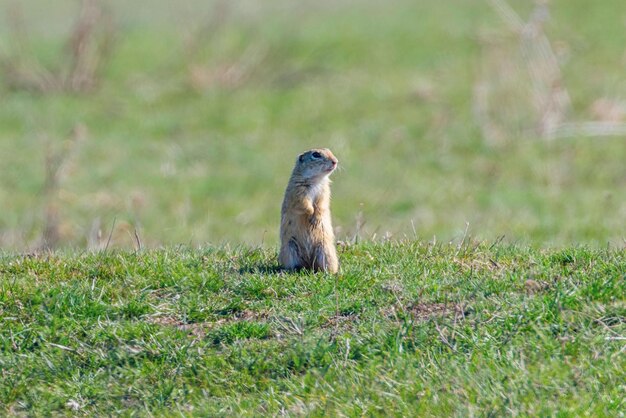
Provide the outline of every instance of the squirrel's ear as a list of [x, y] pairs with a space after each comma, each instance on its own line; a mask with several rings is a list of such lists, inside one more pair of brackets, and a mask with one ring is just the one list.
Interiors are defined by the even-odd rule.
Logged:
[[299, 162], [303, 162], [304, 160], [304, 154], [300, 154], [298, 158]]

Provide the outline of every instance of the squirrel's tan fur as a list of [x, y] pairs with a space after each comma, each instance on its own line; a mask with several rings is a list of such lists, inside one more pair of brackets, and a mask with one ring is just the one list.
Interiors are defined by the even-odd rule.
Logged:
[[288, 184], [282, 205], [280, 234], [281, 238], [281, 247], [279, 257], [279, 261], [282, 267], [290, 270], [303, 268], [334, 273], [338, 271], [339, 265], [335, 247], [335, 239], [331, 221], [330, 204], [330, 181], [329, 176], [337, 166], [338, 160], [329, 149], [312, 149], [300, 155], [297, 160]]

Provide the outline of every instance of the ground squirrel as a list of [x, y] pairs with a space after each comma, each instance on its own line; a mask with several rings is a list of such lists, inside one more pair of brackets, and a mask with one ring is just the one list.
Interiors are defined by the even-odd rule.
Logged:
[[337, 168], [338, 160], [329, 149], [313, 149], [299, 155], [287, 186], [282, 206], [280, 231], [281, 245], [279, 260], [282, 267], [290, 270], [303, 268], [334, 273], [338, 271], [338, 260], [335, 247], [335, 239], [331, 221], [330, 206], [330, 182], [329, 175]]

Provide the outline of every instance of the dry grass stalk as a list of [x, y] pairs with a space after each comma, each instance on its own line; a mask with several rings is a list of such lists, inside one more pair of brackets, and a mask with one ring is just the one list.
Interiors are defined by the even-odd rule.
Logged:
[[0, 57], [0, 66], [5, 82], [10, 88], [27, 90], [44, 91], [59, 88], [58, 81], [51, 72], [42, 66], [33, 56], [28, 53], [28, 46], [30, 42], [22, 11], [17, 3], [11, 3], [7, 11], [7, 19], [8, 35], [13, 49], [10, 53], [3, 53]]
[[111, 16], [105, 12], [99, 0], [83, 0], [80, 13], [76, 21], [67, 46], [70, 58], [70, 68], [65, 80], [65, 87], [71, 91], [89, 91], [96, 87], [101, 77], [101, 70], [110, 57], [113, 44], [113, 28]]
[[269, 49], [263, 44], [256, 43], [250, 44], [236, 59], [209, 64], [203, 61], [200, 56], [204, 48], [208, 45], [214, 44], [223, 36], [222, 32], [232, 13], [232, 4], [223, 0], [215, 3], [210, 17], [206, 23], [188, 35], [185, 50], [185, 57], [187, 64], [188, 82], [194, 91], [204, 91], [218, 88], [235, 89], [246, 83], [265, 60]]
[[101, 221], [100, 217], [96, 217], [93, 221], [91, 225], [90, 230], [87, 237], [87, 247], [89, 251], [95, 251], [103, 249], [105, 245], [102, 240], [103, 238]]
[[[564, 82], [559, 62], [549, 39], [542, 28], [549, 17], [548, 0], [537, 0], [533, 11], [528, 21], [524, 21], [504, 0], [487, 0], [519, 43], [519, 50], [511, 49], [509, 44], [504, 48], [492, 39], [483, 39], [485, 54], [482, 61], [481, 76], [474, 89], [474, 114], [486, 140], [491, 143], [501, 142], [504, 136], [513, 130], [518, 134], [529, 130], [524, 126], [529, 120], [534, 133], [545, 139], [550, 139], [577, 136], [592, 136], [623, 135], [626, 130], [626, 124], [614, 120], [575, 122], [568, 121], [568, 115], [571, 111], [571, 99]], [[491, 97], [499, 93], [515, 102], [509, 115], [499, 101], [497, 107], [491, 103]], [[527, 76], [531, 85], [530, 98], [526, 92], [525, 82]], [[515, 65], [517, 59], [525, 69], [522, 74]], [[496, 115], [503, 119], [499, 124]]]
[[223, 27], [227, 21], [231, 12], [231, 6], [227, 0], [219, 0], [214, 3], [210, 17], [207, 19], [205, 24], [187, 34], [184, 50], [188, 61], [192, 61], [196, 59], [201, 50], [208, 40], [214, 39], [219, 32]]
[[579, 136], [591, 137], [602, 136], [626, 136], [626, 123], [614, 122], [598, 122], [590, 121], [588, 122], [569, 122], [560, 124], [551, 131], [547, 132], [548, 137], [553, 138], [563, 138]]
[[257, 45], [250, 45], [235, 62], [226, 63], [211, 67], [198, 64], [189, 64], [189, 78], [190, 84], [194, 89], [199, 91], [208, 90], [212, 88], [221, 88], [234, 89], [239, 87], [249, 80], [258, 66], [263, 60], [266, 54], [266, 47]]
[[57, 247], [61, 239], [60, 228], [61, 220], [60, 215], [59, 192], [70, 166], [78, 151], [79, 147], [85, 140], [87, 136], [87, 130], [85, 126], [80, 124], [75, 126], [69, 138], [65, 141], [61, 150], [55, 151], [49, 143], [46, 150], [45, 161], [45, 179], [43, 189], [44, 203], [43, 226], [43, 230], [40, 242], [37, 246], [39, 250], [50, 250]]
[[72, 92], [88, 92], [97, 87], [101, 79], [102, 70], [110, 57], [113, 45], [114, 33], [111, 16], [104, 11], [101, 0], [82, 0], [80, 10], [60, 61], [64, 64], [57, 70], [52, 70], [45, 67], [33, 54], [28, 52], [29, 39], [21, 10], [14, 2], [8, 13], [8, 24], [13, 49], [12, 53], [0, 55], [0, 67], [8, 88], [46, 93], [63, 91]]

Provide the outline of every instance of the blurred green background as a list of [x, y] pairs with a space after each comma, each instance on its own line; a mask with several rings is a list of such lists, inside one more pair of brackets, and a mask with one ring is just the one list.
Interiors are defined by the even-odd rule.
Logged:
[[[0, 142], [0, 247], [22, 251], [39, 247], [103, 248], [110, 239], [110, 247], [158, 246], [179, 243], [277, 245], [281, 198], [297, 154], [311, 147], [329, 147], [338, 156], [342, 169], [333, 175], [333, 216], [339, 240], [413, 237], [443, 241], [461, 239], [465, 233], [485, 241], [498, 239], [544, 246], [571, 244], [622, 245], [626, 230], [626, 1], [553, 0], [541, 7], [531, 1], [301, 1], [110, 1], [96, 2], [27, 0], [21, 2], [1, 1]], [[556, 107], [556, 125], [569, 129], [546, 131], [543, 117]], [[527, 25], [525, 31], [513, 30], [507, 3]], [[547, 39], [549, 56], [542, 55], [542, 39]], [[80, 32], [81, 13], [88, 34]]]

